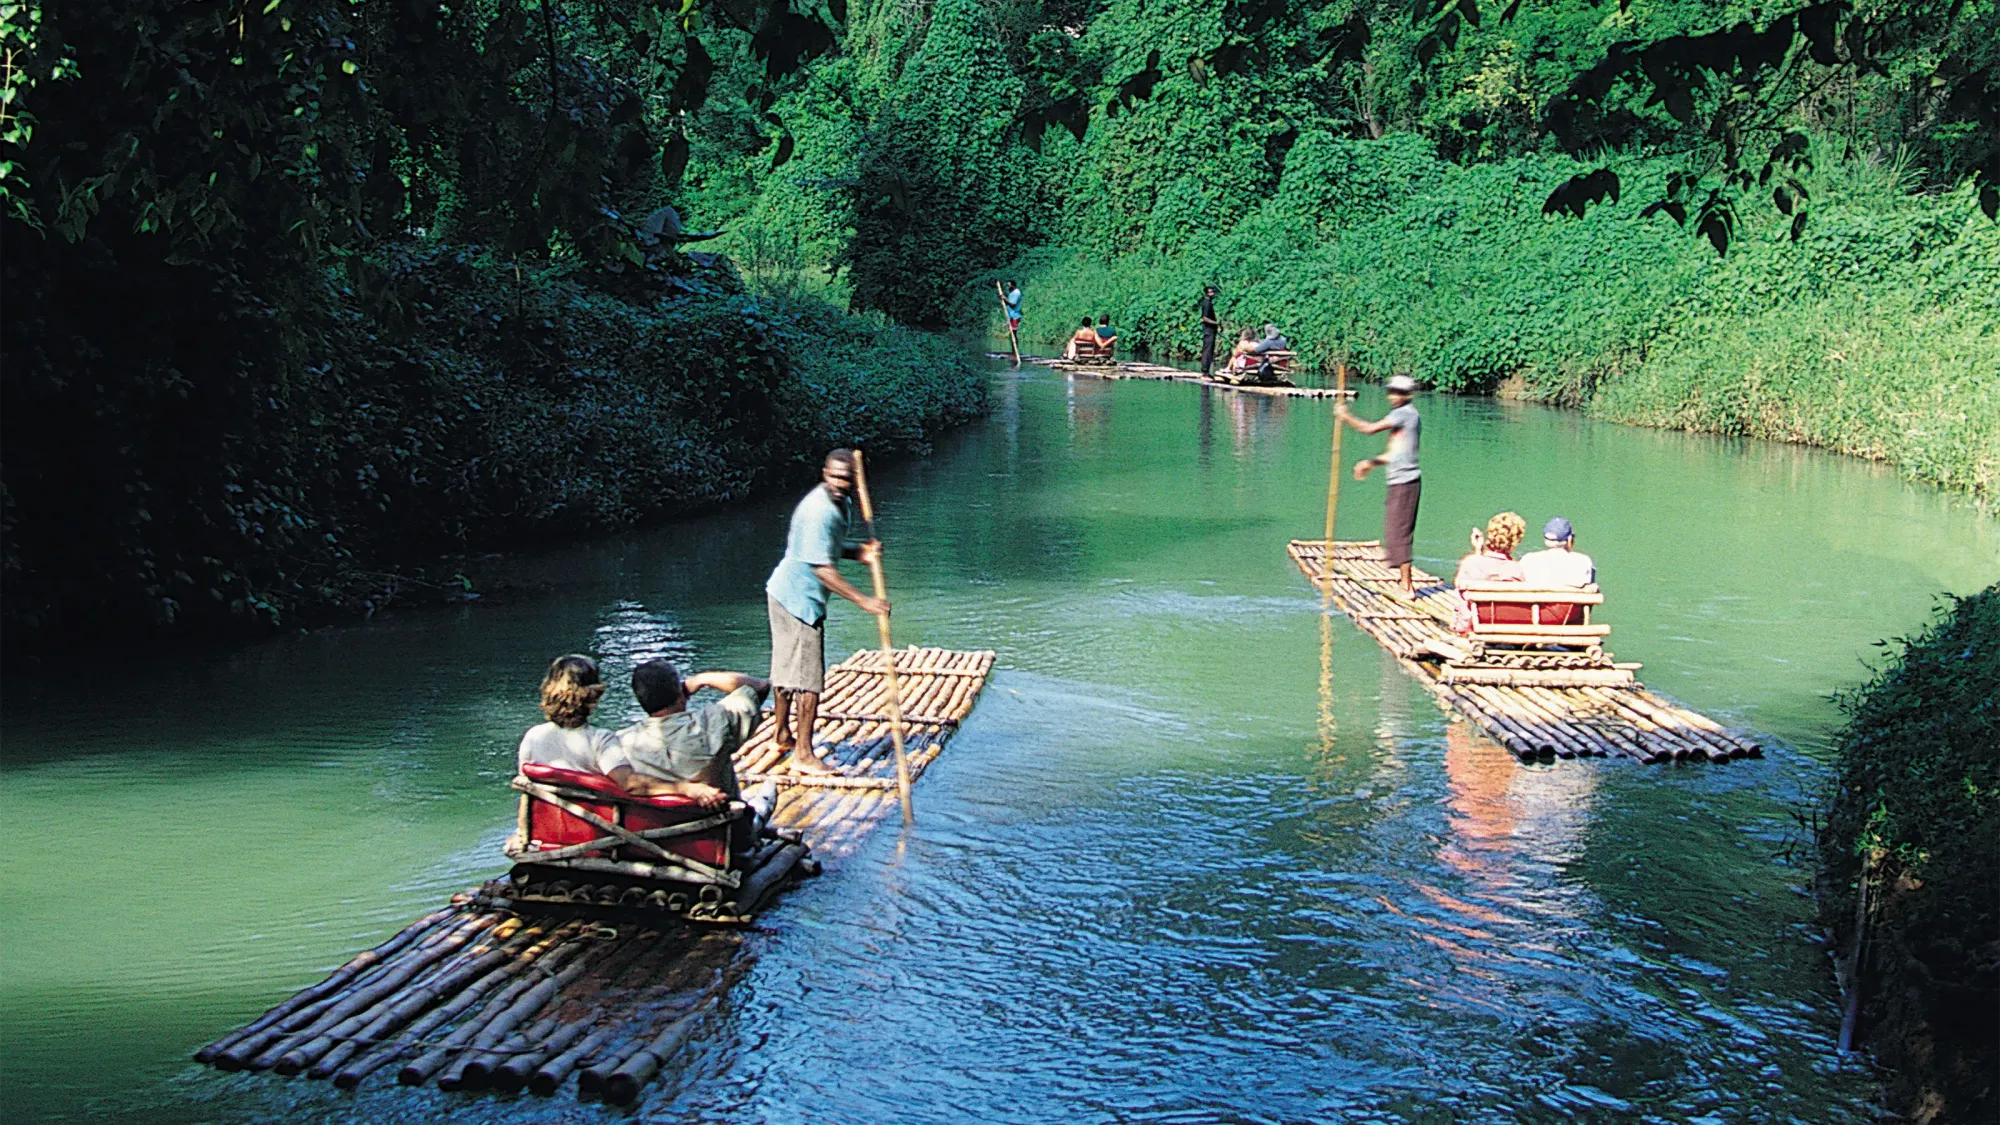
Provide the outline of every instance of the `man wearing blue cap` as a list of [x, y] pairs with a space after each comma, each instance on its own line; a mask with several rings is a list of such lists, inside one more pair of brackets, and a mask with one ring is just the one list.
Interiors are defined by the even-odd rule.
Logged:
[[1543, 536], [1545, 549], [1525, 555], [1519, 563], [1529, 586], [1540, 588], [1580, 588], [1596, 584], [1594, 563], [1590, 556], [1574, 550], [1574, 532], [1570, 521], [1558, 515], [1546, 523]]

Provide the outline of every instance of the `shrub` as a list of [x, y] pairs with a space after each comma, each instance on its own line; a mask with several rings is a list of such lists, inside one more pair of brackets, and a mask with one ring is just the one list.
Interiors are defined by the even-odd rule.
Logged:
[[1862, 1031], [1880, 1059], [1891, 1067], [1890, 1094], [1897, 1112], [1916, 1122], [1989, 1122], [2000, 1104], [2000, 856], [2000, 584], [1948, 605], [1919, 636], [1893, 644], [1890, 661], [1871, 683], [1841, 700], [1849, 721], [1839, 737], [1839, 778], [1819, 835], [1819, 899], [1850, 989], [1860, 989]]

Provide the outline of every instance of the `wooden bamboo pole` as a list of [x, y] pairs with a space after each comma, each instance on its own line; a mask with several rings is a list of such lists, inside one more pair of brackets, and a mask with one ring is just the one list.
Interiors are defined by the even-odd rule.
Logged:
[[[895, 658], [889, 614], [877, 614], [888, 692], [889, 710], [896, 762], [897, 784], [905, 826], [914, 825], [914, 815], [904, 737]], [[853, 456], [856, 486], [869, 539], [880, 541], [875, 529], [871, 496], [867, 484], [862, 454], [858, 449]], [[876, 599], [887, 600], [886, 585], [878, 550], [869, 565]]]
[[426, 915], [372, 949], [357, 955], [318, 984], [303, 990], [266, 1012], [256, 1020], [212, 1042], [196, 1053], [195, 1061], [205, 1063], [245, 1038], [263, 1031], [300, 1010], [330, 995], [365, 971], [401, 952], [404, 948], [443, 924], [446, 918], [455, 912], [456, 907], [446, 907]]
[[701, 1013], [698, 1009], [673, 1021], [664, 1031], [623, 1061], [603, 1083], [601, 1091], [605, 1101], [615, 1105], [629, 1105], [636, 1101], [639, 1090], [652, 1080], [666, 1061], [691, 1037], [698, 1024]]
[[[261, 1053], [238, 1061], [237, 1066], [255, 1070], [270, 1069], [278, 1063], [293, 1046], [306, 1043], [360, 1010], [393, 993], [429, 966], [454, 954], [480, 930], [468, 926], [427, 950], [398, 959], [380, 976], [371, 978], [365, 986], [343, 992], [336, 1002], [311, 1023], [296, 1031], [267, 1040]], [[519, 923], [509, 918], [493, 926], [491, 935], [483, 944], [510, 939]], [[218, 1065], [241, 1052], [248, 1052], [254, 1039], [245, 1041], [218, 1058]]]
[[1343, 361], [1336, 364], [1337, 392], [1331, 449], [1331, 461], [1328, 493], [1325, 517], [1325, 538], [1330, 553], [1334, 539], [1338, 498], [1342, 472], [1342, 438], [1345, 424], [1339, 416], [1339, 411], [1344, 409], [1347, 377], [1347, 364]]

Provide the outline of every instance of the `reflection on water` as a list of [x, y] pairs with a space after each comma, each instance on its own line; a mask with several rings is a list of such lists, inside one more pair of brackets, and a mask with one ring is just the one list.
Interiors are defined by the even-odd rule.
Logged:
[[[918, 829], [886, 829], [792, 896], [743, 942], [739, 978], [690, 1050], [636, 1114], [643, 1121], [1182, 1122], [1871, 1121], [1869, 1078], [1833, 1061], [1834, 1002], [1785, 849], [1792, 806], [1822, 781], [1829, 689], [1855, 678], [1870, 641], [1909, 628], [1939, 587], [1967, 591], [1995, 572], [1996, 535], [1979, 517], [1870, 467], [1794, 449], [1615, 428], [1514, 404], [1428, 399], [1420, 564], [1449, 567], [1468, 528], [1500, 508], [1570, 516], [1606, 577], [1614, 646], [1658, 689], [1755, 730], [1774, 745], [1764, 761], [1646, 769], [1620, 759], [1522, 765], [1457, 721], [1297, 577], [1282, 544], [1321, 528], [1331, 410], [1325, 403], [1034, 371], [995, 375], [994, 414], [925, 461], [879, 467], [876, 485], [901, 642], [997, 649], [999, 669], [976, 713], [917, 790]], [[601, 1107], [369, 1085], [357, 1092], [189, 1067], [187, 1052], [492, 871], [512, 814], [504, 783], [546, 659], [577, 648], [603, 656], [614, 684], [645, 657], [757, 670], [767, 658], [761, 583], [781, 542], [788, 497], [739, 511], [508, 563], [547, 597], [278, 639], [224, 653], [136, 663], [118, 700], [71, 680], [9, 683], [0, 811], [17, 830], [0, 863], [9, 973], [0, 980], [0, 1090], [9, 1119], [116, 1117], [133, 1121], [620, 1121]], [[1380, 524], [1380, 482], [1343, 488], [1341, 527], [1363, 536]], [[840, 654], [870, 644], [870, 622], [836, 605], [828, 647]], [[603, 722], [636, 717], [629, 693], [613, 689]]]

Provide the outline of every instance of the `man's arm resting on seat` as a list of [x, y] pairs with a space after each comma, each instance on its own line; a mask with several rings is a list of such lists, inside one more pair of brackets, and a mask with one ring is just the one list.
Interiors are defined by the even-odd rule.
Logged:
[[728, 803], [728, 796], [718, 788], [698, 782], [677, 782], [641, 775], [627, 766], [618, 766], [610, 772], [609, 777], [630, 795], [640, 797], [677, 796], [692, 799], [701, 807], [707, 809], [718, 808]]
[[769, 691], [770, 685], [768, 681], [744, 673], [727, 671], [705, 671], [686, 677], [683, 681], [683, 693], [690, 698], [701, 688], [713, 688], [726, 696], [744, 686], [751, 687], [761, 703]]

